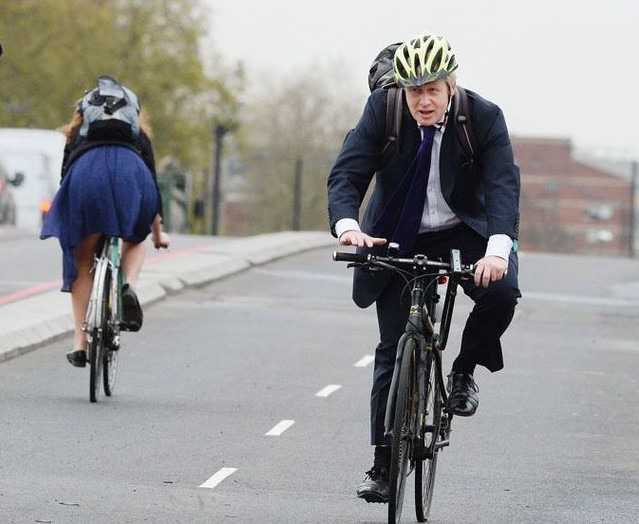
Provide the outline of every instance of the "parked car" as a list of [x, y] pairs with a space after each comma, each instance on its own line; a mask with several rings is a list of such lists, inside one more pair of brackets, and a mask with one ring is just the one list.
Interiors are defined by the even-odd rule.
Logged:
[[0, 163], [0, 224], [16, 225], [16, 206], [13, 192], [13, 188], [21, 185], [24, 179], [24, 175], [21, 173], [17, 173], [9, 175], [4, 167]]

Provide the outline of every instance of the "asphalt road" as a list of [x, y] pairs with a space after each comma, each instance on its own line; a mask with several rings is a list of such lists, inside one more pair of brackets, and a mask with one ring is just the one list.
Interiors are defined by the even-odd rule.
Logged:
[[[356, 500], [355, 490], [372, 458], [368, 440], [368, 400], [372, 367], [365, 364], [376, 343], [374, 311], [357, 309], [350, 301], [350, 274], [345, 265], [331, 262], [331, 249], [322, 248], [261, 266], [202, 288], [183, 291], [148, 307], [142, 333], [124, 335], [116, 394], [91, 405], [88, 399], [88, 371], [71, 368], [63, 358], [71, 339], [61, 340], [0, 364], [0, 523], [382, 523], [387, 507]], [[474, 418], [455, 421], [451, 445], [440, 458], [430, 522], [437, 523], [634, 523], [639, 521], [639, 397], [638, 296], [639, 266], [635, 261], [524, 254], [521, 261], [523, 298], [505, 340], [506, 369], [498, 373], [477, 372], [481, 403]], [[445, 360], [447, 368], [452, 360], [468, 301], [461, 299]], [[415, 520], [409, 492], [404, 513], [406, 523]]]

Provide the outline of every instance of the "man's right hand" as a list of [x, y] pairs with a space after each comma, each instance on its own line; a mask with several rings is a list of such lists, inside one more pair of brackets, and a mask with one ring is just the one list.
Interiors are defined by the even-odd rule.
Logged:
[[350, 230], [345, 232], [340, 236], [339, 241], [340, 244], [346, 246], [351, 245], [359, 247], [366, 247], [370, 248], [376, 245], [381, 245], [386, 244], [387, 240], [383, 238], [372, 237], [360, 231]]

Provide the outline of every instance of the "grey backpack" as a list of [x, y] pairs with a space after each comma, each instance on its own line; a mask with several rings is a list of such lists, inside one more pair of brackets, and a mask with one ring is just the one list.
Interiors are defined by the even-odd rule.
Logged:
[[91, 126], [96, 122], [114, 119], [122, 121], [130, 125], [133, 139], [138, 137], [140, 128], [139, 117], [140, 106], [137, 96], [129, 89], [120, 84], [110, 76], [103, 75], [98, 78], [98, 86], [84, 95], [78, 106], [78, 110], [83, 116], [83, 123], [79, 132], [80, 136], [87, 137]]

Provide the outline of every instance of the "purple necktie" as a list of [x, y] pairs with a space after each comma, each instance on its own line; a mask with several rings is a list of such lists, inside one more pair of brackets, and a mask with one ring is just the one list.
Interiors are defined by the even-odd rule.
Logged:
[[390, 241], [398, 243], [400, 247], [400, 256], [410, 255], [416, 244], [426, 198], [426, 193], [434, 135], [436, 130], [435, 126], [423, 127], [422, 140], [415, 158], [382, 212], [374, 224], [372, 229], [374, 237], [383, 234], [387, 224], [391, 221], [393, 216], [397, 216], [397, 210], [401, 208], [401, 212], [393, 233], [390, 237]]

